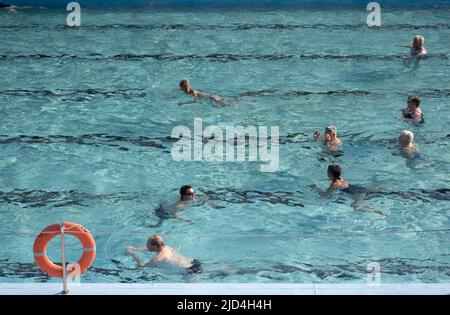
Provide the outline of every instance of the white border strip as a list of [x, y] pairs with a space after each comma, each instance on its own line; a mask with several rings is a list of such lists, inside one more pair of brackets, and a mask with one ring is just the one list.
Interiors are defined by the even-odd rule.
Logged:
[[[69, 294], [74, 295], [192, 295], [450, 295], [450, 283], [430, 284], [411, 283], [407, 284], [382, 284], [378, 285], [356, 284], [249, 284], [205, 283], [160, 283], [150, 284], [94, 283], [83, 283], [76, 285], [69, 285]], [[52, 295], [60, 293], [63, 285], [59, 283], [0, 283], [0, 295]]]

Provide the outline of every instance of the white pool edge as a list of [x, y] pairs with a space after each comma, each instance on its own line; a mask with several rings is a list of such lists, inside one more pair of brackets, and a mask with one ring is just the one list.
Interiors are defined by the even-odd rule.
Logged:
[[[217, 284], [211, 283], [153, 283], [145, 284], [84, 283], [76, 285], [69, 284], [69, 295], [450, 295], [450, 283], [428, 284], [413, 283], [405, 284], [382, 284], [378, 285], [356, 284], [248, 284], [238, 283], [234, 284], [222, 283]], [[52, 295], [59, 294], [62, 289], [62, 284], [56, 283], [0, 283], [0, 295]]]

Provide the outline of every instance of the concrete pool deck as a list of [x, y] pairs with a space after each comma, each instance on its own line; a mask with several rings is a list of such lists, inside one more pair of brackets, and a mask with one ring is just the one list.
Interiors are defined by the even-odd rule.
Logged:
[[[69, 295], [450, 295], [450, 283], [434, 284], [382, 284], [378, 285], [356, 284], [229, 284], [221, 283], [217, 284], [209, 283], [165, 283], [145, 284], [83, 283], [78, 285], [69, 284]], [[58, 283], [0, 283], [0, 295], [53, 295], [61, 293], [62, 288], [62, 284]]]

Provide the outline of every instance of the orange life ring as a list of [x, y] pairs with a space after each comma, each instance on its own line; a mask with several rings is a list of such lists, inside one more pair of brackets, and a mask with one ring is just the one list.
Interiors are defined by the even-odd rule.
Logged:
[[[53, 224], [44, 229], [37, 237], [35, 240], [33, 248], [34, 259], [41, 270], [54, 277], [63, 278], [63, 267], [55, 264], [47, 257], [46, 250], [47, 246], [50, 240], [61, 234], [61, 224]], [[83, 246], [83, 252], [81, 257], [78, 262], [79, 266], [79, 274], [83, 273], [91, 266], [95, 258], [96, 252], [96, 248], [95, 241], [90, 232], [79, 224], [68, 222], [64, 222], [64, 234], [69, 234], [78, 238], [81, 242]], [[72, 276], [76, 272], [78, 275], [78, 270], [75, 270], [68, 273], [68, 276]]]

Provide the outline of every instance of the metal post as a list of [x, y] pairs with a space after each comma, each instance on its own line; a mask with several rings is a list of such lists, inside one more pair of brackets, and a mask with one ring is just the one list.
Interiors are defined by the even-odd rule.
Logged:
[[63, 289], [62, 293], [64, 294], [68, 294], [69, 292], [67, 288], [67, 275], [66, 264], [65, 253], [65, 249], [64, 244], [65, 246], [64, 239], [64, 223], [63, 223], [60, 225], [61, 229], [61, 250], [62, 260], [63, 280]]

